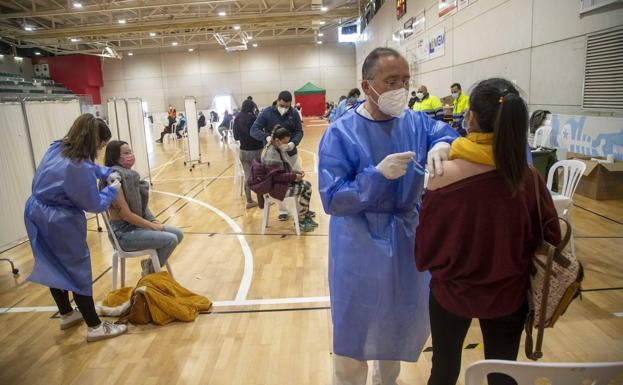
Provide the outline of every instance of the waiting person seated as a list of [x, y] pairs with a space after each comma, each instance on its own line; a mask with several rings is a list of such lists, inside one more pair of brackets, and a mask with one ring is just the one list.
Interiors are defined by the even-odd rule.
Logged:
[[205, 126], [206, 126], [206, 120], [204, 115], [202, 111], [199, 111], [198, 126], [198, 130], [200, 133], [201, 128]]
[[218, 113], [214, 110], [213, 110], [211, 111], [210, 112], [210, 129], [213, 129], [213, 123], [214, 123], [218, 122], [219, 118], [219, 117]]
[[528, 139], [528, 143], [531, 147], [533, 146], [534, 138], [536, 131], [543, 126], [551, 126], [551, 112], [546, 110], [537, 110], [530, 116]]
[[219, 126], [218, 130], [221, 137], [221, 141], [225, 141], [227, 139], [228, 135], [228, 131], [230, 127], [230, 125], [233, 119], [233, 116], [226, 110], [225, 110], [221, 124]]
[[276, 168], [280, 170], [272, 176], [272, 187], [269, 195], [281, 201], [286, 197], [297, 197], [297, 205], [299, 212], [299, 224], [302, 231], [307, 232], [313, 231], [318, 225], [312, 218], [313, 213], [309, 210], [311, 195], [311, 182], [304, 180], [305, 172], [297, 172], [292, 170], [292, 166], [287, 159], [288, 143], [290, 143], [290, 133], [286, 128], [276, 125], [273, 130], [271, 137], [270, 142], [261, 158], [262, 165], [268, 168]]
[[165, 124], [163, 128], [163, 130], [160, 135], [160, 139], [156, 140], [156, 143], [163, 143], [163, 139], [166, 134], [171, 134], [172, 132], [172, 131], [169, 126]]
[[182, 134], [186, 131], [186, 119], [183, 113], [179, 113], [179, 120], [176, 127], [175, 131], [178, 139], [182, 138]]
[[[184, 237], [181, 229], [168, 225], [164, 225], [157, 220], [149, 209], [149, 182], [140, 179], [138, 172], [132, 170], [135, 160], [131, 147], [125, 141], [115, 141], [108, 142], [105, 154], [105, 165], [112, 168], [121, 175], [121, 188], [118, 195], [113, 201], [109, 211], [112, 229], [115, 233], [118, 239], [120, 247], [125, 251], [135, 251], [147, 249], [156, 249], [160, 265], [163, 266], [174, 250]], [[141, 261], [143, 275], [153, 273], [154, 269], [150, 258]]]

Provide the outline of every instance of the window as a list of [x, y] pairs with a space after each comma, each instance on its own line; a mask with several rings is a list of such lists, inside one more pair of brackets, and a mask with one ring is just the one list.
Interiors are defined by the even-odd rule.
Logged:
[[623, 82], [623, 27], [587, 35], [586, 59], [582, 107], [585, 109], [607, 111], [623, 111], [623, 94], [620, 89]]

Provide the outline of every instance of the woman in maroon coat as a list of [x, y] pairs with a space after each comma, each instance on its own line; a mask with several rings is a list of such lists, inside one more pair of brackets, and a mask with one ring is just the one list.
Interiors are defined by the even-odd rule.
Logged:
[[[528, 111], [525, 103], [512, 83], [504, 79], [489, 79], [479, 83], [471, 93], [469, 110], [464, 119], [468, 137], [457, 139], [452, 145], [449, 162], [444, 162], [444, 175], [431, 179], [424, 200], [416, 237], [415, 256], [418, 270], [431, 272], [429, 307], [433, 348], [432, 371], [427, 385], [455, 385], [460, 371], [462, 345], [472, 319], [479, 318], [486, 359], [516, 360], [522, 331], [528, 309], [526, 298], [530, 261], [540, 240], [539, 215], [537, 209], [537, 198], [541, 201], [544, 223], [557, 215], [549, 192], [539, 174], [535, 179], [526, 159], [526, 133], [528, 125]], [[557, 220], [553, 220], [545, 229], [545, 238], [554, 245], [560, 241], [560, 228]], [[510, 377], [500, 374], [489, 375], [489, 385], [516, 384]], [[535, 197], [535, 182], [538, 192]]]

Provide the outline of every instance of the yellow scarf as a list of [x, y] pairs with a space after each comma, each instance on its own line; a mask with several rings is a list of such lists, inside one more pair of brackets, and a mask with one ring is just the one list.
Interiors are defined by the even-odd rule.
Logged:
[[464, 138], [459, 138], [454, 141], [451, 146], [450, 159], [461, 159], [472, 162], [486, 165], [495, 166], [495, 163], [492, 144], [493, 140], [493, 133], [487, 133], [473, 132], [475, 133], [470, 133]]

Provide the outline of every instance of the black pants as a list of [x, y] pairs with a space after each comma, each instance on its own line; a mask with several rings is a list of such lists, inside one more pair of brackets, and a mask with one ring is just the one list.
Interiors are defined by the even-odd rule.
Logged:
[[[461, 317], [447, 311], [437, 302], [431, 293], [429, 299], [429, 309], [433, 350], [431, 375], [428, 381], [428, 385], [455, 385], [460, 372], [462, 348], [464, 340], [471, 322], [471, 319]], [[484, 345], [485, 359], [516, 360], [519, 348], [520, 340], [528, 310], [527, 301], [522, 306], [512, 314], [492, 319], [479, 319]], [[513, 379], [503, 374], [489, 374], [488, 379], [488, 385], [518, 385]]]
[[[101, 322], [97, 314], [92, 296], [84, 296], [74, 293], [74, 300], [86, 323], [90, 327], [98, 326]], [[51, 293], [59, 309], [61, 315], [67, 314], [73, 311], [69, 299], [69, 292], [64, 290], [50, 288]]]

